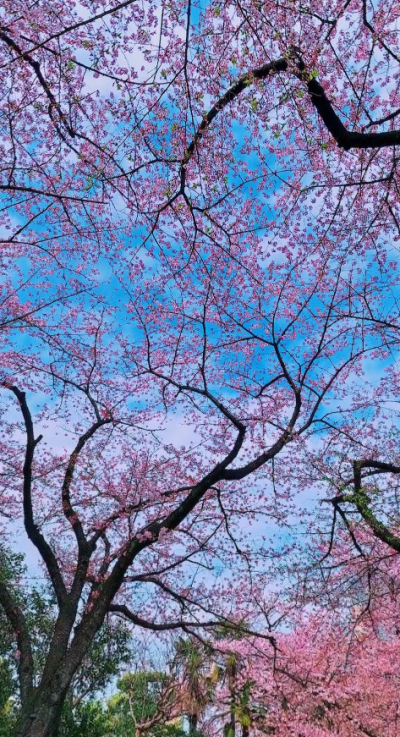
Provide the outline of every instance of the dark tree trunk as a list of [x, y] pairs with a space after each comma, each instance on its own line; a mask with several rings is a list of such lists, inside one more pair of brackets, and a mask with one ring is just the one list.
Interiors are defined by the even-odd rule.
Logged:
[[71, 643], [68, 648], [68, 644], [77, 611], [66, 607], [65, 614], [61, 614], [56, 625], [49, 652], [43, 672], [41, 682], [38, 687], [34, 688], [22, 706], [13, 737], [57, 737], [63, 705], [73, 678], [81, 664], [96, 634], [103, 623], [107, 609], [105, 604], [94, 614], [92, 613], [75, 628], [75, 633]]
[[189, 726], [189, 735], [191, 736], [196, 735], [198, 722], [198, 718], [196, 714], [191, 714], [188, 716]]
[[[93, 621], [91, 629], [87, 631], [87, 636], [76, 648], [71, 648], [62, 654], [63, 641], [55, 636], [43, 673], [42, 680], [38, 687], [34, 688], [22, 706], [13, 735], [13, 737], [57, 737], [59, 728], [62, 709], [72, 680], [82, 661], [99, 627], [99, 622]], [[57, 645], [59, 645], [59, 653], [57, 653]]]
[[58, 733], [62, 708], [66, 695], [66, 690], [57, 690], [54, 684], [46, 688], [39, 688], [34, 690], [27, 701], [22, 708], [12, 737], [56, 737]]

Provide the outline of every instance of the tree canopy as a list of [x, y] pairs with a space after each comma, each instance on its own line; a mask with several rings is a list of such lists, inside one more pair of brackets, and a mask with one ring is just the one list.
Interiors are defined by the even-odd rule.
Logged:
[[[124, 649], [121, 621], [138, 631], [187, 637], [198, 673], [180, 665], [188, 684], [184, 729], [268, 734], [313, 737], [329, 734], [378, 737], [398, 734], [398, 715], [391, 684], [398, 682], [398, 564], [400, 537], [397, 478], [400, 472], [398, 407], [399, 271], [400, 9], [398, 2], [359, 0], [187, 0], [79, 0], [3, 0], [0, 4], [0, 102], [1, 432], [0, 504], [3, 545], [0, 566], [1, 647], [14, 643], [13, 667], [5, 656], [0, 708], [8, 704], [14, 669], [18, 670], [19, 690], [13, 737], [57, 737], [72, 688], [84, 691], [116, 674], [100, 656], [110, 638]], [[34, 594], [12, 553], [17, 535], [32, 552], [31, 565], [47, 586], [48, 600]], [[230, 652], [216, 696], [210, 696], [201, 672], [208, 652]]]

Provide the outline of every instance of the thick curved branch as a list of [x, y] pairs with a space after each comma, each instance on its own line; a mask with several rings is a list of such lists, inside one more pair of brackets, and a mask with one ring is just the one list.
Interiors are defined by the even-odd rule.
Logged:
[[198, 482], [179, 505], [162, 519], [151, 522], [138, 533], [116, 562], [108, 578], [102, 587], [101, 592], [91, 604], [93, 608], [84, 615], [80, 624], [76, 627], [74, 640], [71, 645], [71, 663], [75, 658], [79, 659], [79, 653], [88, 637], [97, 630], [109, 609], [124, 579], [126, 572], [140, 552], [156, 542], [162, 530], [175, 530], [179, 525], [191, 512], [210, 488], [221, 479], [221, 475], [228, 465], [234, 461], [243, 444], [246, 428], [239, 422], [240, 428], [232, 449], [223, 460], [216, 464], [213, 469]]
[[23, 470], [23, 498], [24, 520], [25, 527], [28, 537], [37, 549], [45, 564], [51, 580], [59, 605], [61, 606], [66, 597], [67, 593], [65, 585], [57, 560], [53, 551], [36, 524], [34, 519], [32, 499], [32, 468], [35, 448], [42, 438], [41, 434], [35, 439], [33, 424], [31, 414], [27, 404], [25, 392], [20, 391], [16, 386], [6, 386], [16, 397], [19, 402], [25, 425], [26, 435], [27, 439], [26, 443], [25, 460]]
[[[354, 505], [362, 518], [372, 532], [374, 536], [383, 542], [396, 552], [400, 554], [400, 537], [391, 532], [388, 527], [377, 518], [371, 509], [369, 496], [362, 487], [362, 469], [372, 469], [377, 473], [387, 473], [400, 474], [400, 467], [394, 464], [366, 459], [361, 461], [354, 461], [353, 466], [353, 478], [354, 490], [352, 494], [342, 494], [334, 498], [329, 500], [339, 512], [344, 519], [345, 515], [340, 507], [340, 503], [348, 503]], [[347, 486], [352, 482], [348, 481], [345, 485]], [[353, 542], [355, 536], [352, 534]], [[365, 475], [371, 475], [370, 472]]]
[[80, 454], [90, 438], [92, 438], [99, 428], [111, 423], [111, 419], [108, 418], [99, 420], [90, 427], [79, 439], [75, 447], [70, 456], [65, 474], [61, 492], [62, 498], [62, 505], [64, 514], [73, 529], [78, 545], [79, 550], [81, 554], [85, 554], [88, 543], [79, 517], [71, 502], [70, 489], [77, 462]]
[[74, 533], [78, 547], [78, 561], [70, 594], [73, 602], [76, 603], [80, 596], [85, 582], [91, 555], [95, 546], [92, 541], [88, 541], [86, 536], [79, 516], [71, 501], [70, 493], [70, 489], [79, 455], [87, 443], [102, 426], [112, 423], [112, 419], [108, 418], [99, 420], [90, 427], [89, 430], [80, 437], [73, 451], [70, 456], [65, 474], [61, 492], [63, 513], [70, 524]]
[[[387, 147], [400, 144], [400, 130], [375, 133], [364, 133], [348, 131], [338, 116], [319, 81], [307, 71], [303, 61], [299, 58], [292, 72], [306, 85], [311, 101], [326, 127], [337, 143], [339, 147], [348, 150], [353, 148], [362, 149]], [[266, 79], [273, 74], [291, 71], [287, 58], [278, 58], [241, 76], [237, 82], [216, 102], [204, 117], [186, 150], [181, 163], [181, 192], [185, 186], [186, 167], [203, 135], [211, 123], [226, 106], [240, 96], [242, 92], [256, 81]], [[296, 54], [296, 50], [291, 50], [291, 55]]]
[[314, 78], [308, 80], [307, 87], [311, 101], [328, 130], [336, 141], [339, 147], [347, 151], [354, 148], [360, 149], [381, 148], [400, 144], [400, 130], [394, 130], [385, 132], [369, 133], [352, 132], [347, 130], [334, 110], [331, 102], [327, 97], [323, 88], [319, 82]]
[[295, 436], [293, 429], [300, 413], [301, 403], [299, 395], [296, 392], [296, 400], [294, 409], [288, 427], [282, 433], [279, 439], [268, 449], [242, 467], [231, 469], [226, 468], [222, 473], [219, 480], [225, 480], [230, 481], [241, 480], [245, 478], [274, 458], [283, 448], [287, 444], [292, 441]]
[[360, 478], [359, 473], [365, 468], [370, 469], [374, 469], [382, 473], [387, 473], [400, 474], [400, 466], [390, 463], [366, 459], [361, 461], [355, 461], [354, 464], [355, 481], [358, 483]]
[[254, 69], [244, 75], [233, 85], [229, 89], [213, 106], [204, 117], [191, 142], [188, 146], [183, 157], [181, 168], [181, 186], [183, 190], [185, 182], [186, 167], [203, 135], [211, 123], [224, 108], [235, 99], [256, 80], [261, 80], [265, 79], [273, 73], [285, 71], [288, 69], [288, 63], [286, 59], [281, 58]]
[[375, 536], [390, 547], [396, 552], [400, 553], [400, 537], [394, 534], [380, 521], [376, 518], [369, 505], [369, 498], [366, 492], [362, 488], [361, 484], [362, 480], [361, 475], [361, 469], [364, 468], [380, 466], [386, 465], [389, 469], [391, 466], [391, 472], [396, 473], [400, 472], [399, 468], [390, 464], [382, 464], [372, 461], [363, 461], [359, 462], [355, 461], [353, 466], [354, 470], [354, 494], [346, 497], [342, 500], [352, 502], [356, 507], [358, 512], [369, 527]]

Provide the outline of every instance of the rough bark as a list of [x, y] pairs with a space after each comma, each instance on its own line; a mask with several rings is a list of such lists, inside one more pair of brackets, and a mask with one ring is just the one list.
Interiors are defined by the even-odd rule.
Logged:
[[22, 708], [14, 733], [14, 737], [57, 737], [59, 726], [62, 708], [66, 695], [66, 689], [60, 689], [57, 677], [52, 684], [34, 690], [29, 698]]

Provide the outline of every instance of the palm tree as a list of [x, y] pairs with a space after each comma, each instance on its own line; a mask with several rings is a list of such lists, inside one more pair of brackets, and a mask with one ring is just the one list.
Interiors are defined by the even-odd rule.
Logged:
[[241, 664], [240, 659], [236, 653], [229, 653], [225, 662], [225, 677], [228, 683], [229, 697], [229, 721], [225, 724], [224, 737], [236, 737], [236, 727], [241, 726], [241, 737], [249, 737], [250, 733], [251, 720], [250, 701], [251, 681], [247, 680], [244, 684], [239, 686], [238, 679]]
[[[247, 679], [244, 684], [239, 686], [238, 681], [238, 677], [243, 668], [244, 664], [239, 655], [232, 651], [225, 654], [220, 670], [220, 677], [227, 683], [229, 695], [229, 720], [225, 723], [224, 730], [224, 737], [236, 737], [237, 731], [237, 727], [241, 727], [241, 737], [249, 737], [252, 720], [251, 715], [250, 703], [251, 681]], [[224, 627], [219, 628], [219, 638], [227, 640], [233, 640], [243, 638], [243, 629], [245, 624], [243, 621], [238, 627], [237, 631], [233, 631]]]
[[174, 665], [181, 685], [182, 705], [182, 710], [188, 720], [189, 732], [189, 737], [201, 737], [198, 730], [199, 722], [207, 707], [212, 702], [213, 680], [210, 674], [210, 662], [205, 650], [192, 640], [182, 638], [176, 643]]

